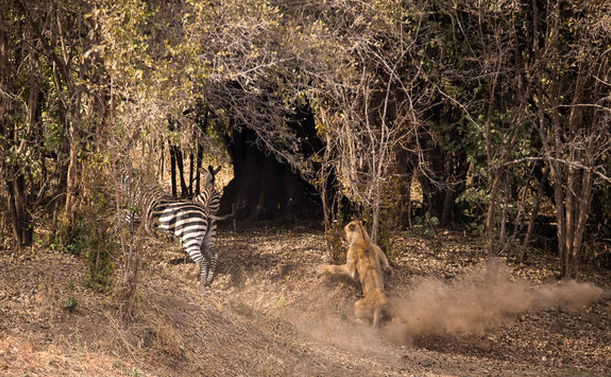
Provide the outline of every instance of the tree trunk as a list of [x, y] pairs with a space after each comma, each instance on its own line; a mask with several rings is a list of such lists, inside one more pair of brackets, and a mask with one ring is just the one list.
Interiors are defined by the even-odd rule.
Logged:
[[421, 186], [423, 198], [423, 210], [438, 218], [441, 226], [449, 226], [457, 217], [455, 199], [464, 191], [466, 187], [464, 183], [458, 183], [465, 180], [467, 172], [466, 158], [463, 156], [453, 156], [444, 155], [445, 152], [439, 151], [437, 157], [431, 157], [431, 165], [433, 172], [438, 178], [444, 182], [436, 183], [431, 180], [428, 175], [421, 172], [415, 173]]
[[20, 247], [31, 246], [33, 239], [33, 220], [30, 212], [28, 196], [25, 190], [25, 183], [26, 181], [23, 175], [17, 172], [14, 172], [14, 178], [7, 181], [8, 205], [13, 234]]
[[75, 218], [78, 189], [78, 163], [79, 165], [78, 157], [80, 146], [80, 133], [77, 126], [72, 121], [70, 128], [70, 151], [67, 174], [66, 198], [64, 210], [64, 221], [66, 221], [67, 228], [63, 229], [69, 234], [71, 233]]
[[411, 191], [411, 181], [413, 174], [413, 166], [410, 161], [408, 152], [402, 149], [396, 152], [393, 165], [391, 168], [392, 173], [390, 179], [386, 181], [390, 187], [383, 189], [388, 193], [384, 195], [387, 203], [388, 210], [384, 210], [382, 217], [388, 217], [390, 221], [384, 222], [393, 229], [404, 229], [409, 228], [411, 224], [410, 214]]
[[189, 196], [188, 189], [185, 181], [184, 174], [184, 165], [183, 154], [179, 147], [175, 146], [175, 151], [176, 159], [180, 181], [181, 189], [181, 198], [185, 198]]
[[[19, 165], [23, 162], [13, 158], [10, 163], [6, 152], [13, 148], [11, 153], [18, 158], [30, 142], [30, 136], [33, 132], [33, 128], [38, 121], [40, 113], [40, 87], [36, 73], [37, 57], [31, 46], [31, 40], [28, 41], [27, 51], [29, 58], [29, 95], [26, 118], [26, 129], [21, 131], [26, 134], [21, 134], [16, 122], [8, 122], [9, 118], [14, 112], [13, 102], [8, 94], [14, 93], [14, 66], [11, 61], [11, 55], [18, 60], [17, 53], [9, 46], [6, 27], [2, 15], [0, 15], [0, 92], [2, 93], [0, 101], [0, 135], [8, 145], [3, 145], [0, 149], [0, 170], [3, 174], [2, 178], [7, 191], [7, 208], [13, 236], [20, 247], [32, 245], [33, 237], [33, 221], [31, 213], [31, 187], [24, 173], [25, 168]], [[25, 55], [25, 50], [17, 49]]]
[[509, 202], [511, 195], [509, 187], [508, 174], [505, 174], [503, 179], [504, 185], [503, 194], [504, 192], [503, 205], [501, 215], [499, 234], [499, 245], [505, 245], [507, 237], [507, 222]]
[[255, 145], [256, 137], [255, 133], [245, 128], [241, 130], [235, 130], [227, 141], [229, 153], [232, 159], [234, 174], [234, 178], [225, 188], [222, 196], [219, 214], [229, 214], [235, 211], [235, 221], [248, 224], [260, 221], [284, 221], [300, 217], [307, 220], [316, 219], [321, 211], [315, 188], [292, 171], [290, 167], [277, 161], [273, 156], [260, 151]]
[[187, 190], [187, 197], [192, 197], [193, 195], [193, 184], [195, 174], [194, 169], [195, 162], [194, 159], [194, 153], [190, 151], [189, 156], [189, 176]]
[[178, 197], [177, 190], [176, 171], [176, 167], [177, 163], [176, 160], [176, 156], [174, 153], [173, 148], [170, 143], [169, 146], [170, 161], [171, 173], [171, 195], [174, 197]]
[[200, 192], [200, 182], [201, 178], [200, 173], [200, 169], [202, 165], [203, 159], [204, 149], [201, 144], [202, 143], [198, 143], [197, 148], [196, 168], [195, 173], [196, 176], [195, 179], [196, 186], [194, 195], [198, 195]]
[[[178, 177], [180, 181], [180, 185], [181, 189], [180, 197], [185, 198], [189, 196], [189, 191], [185, 181], [184, 172], [184, 167], [183, 154], [179, 146], [173, 144], [171, 139], [168, 139], [170, 157], [171, 159], [171, 172], [172, 192], [172, 196], [178, 197], [177, 186], [177, 180], [176, 175], [178, 172]], [[173, 120], [172, 117], [168, 115], [168, 128], [170, 132], [176, 130], [176, 121]]]
[[591, 170], [571, 168], [567, 178], [568, 185], [573, 190], [567, 190], [566, 195], [565, 216], [566, 216], [564, 233], [567, 234], [563, 240], [559, 240], [559, 244], [562, 244], [560, 257], [561, 263], [561, 277], [566, 278], [573, 279], [577, 277], [583, 244], [583, 238], [587, 222], [592, 194], [592, 175]]
[[488, 255], [492, 257], [496, 255], [494, 245], [494, 234], [493, 234], [495, 218], [496, 208], [496, 203], [501, 182], [503, 178], [504, 172], [502, 168], [500, 168], [496, 171], [489, 195], [488, 212], [487, 211], [485, 236], [486, 248]]
[[[530, 240], [534, 231], [537, 216], [539, 212], [541, 200], [543, 193], [544, 186], [548, 176], [549, 170], [548, 168], [544, 168], [543, 175], [538, 183], [537, 191], [535, 195], [535, 201], [529, 221], [527, 230], [524, 241], [524, 254], [529, 246]], [[525, 257], [523, 253], [522, 258]]]
[[378, 180], [375, 185], [373, 199], [372, 208], [373, 210], [372, 215], [371, 234], [371, 238], [375, 244], [378, 240], [378, 234], [380, 211], [380, 207], [381, 199], [380, 201], [381, 191], [381, 182]]

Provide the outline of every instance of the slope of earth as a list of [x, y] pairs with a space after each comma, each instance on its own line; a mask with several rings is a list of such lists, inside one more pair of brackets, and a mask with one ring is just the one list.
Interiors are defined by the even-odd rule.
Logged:
[[[611, 368], [611, 301], [606, 294], [581, 308], [565, 308], [558, 300], [546, 307], [536, 305], [513, 311], [503, 307], [501, 319], [490, 321], [490, 316], [473, 316], [475, 325], [485, 322], [486, 326], [460, 326], [457, 331], [443, 322], [436, 328], [393, 327], [394, 321], [375, 331], [353, 319], [352, 304], [360, 297], [359, 287], [351, 282], [319, 280], [315, 272], [325, 260], [326, 246], [322, 233], [264, 229], [238, 233], [220, 230], [217, 246], [221, 253], [217, 278], [211, 288], [205, 289], [196, 286], [197, 267], [193, 264], [170, 265], [169, 260], [181, 256], [179, 246], [168, 244], [150, 243], [141, 258], [146, 262], [140, 271], [136, 302], [130, 322], [122, 320], [123, 309], [115, 291], [103, 294], [87, 287], [88, 273], [86, 264], [79, 258], [46, 250], [4, 251], [0, 254], [0, 375], [15, 376], [362, 376], [542, 376], [589, 376], [608, 375]], [[390, 297], [399, 303], [411, 300], [412, 313], [423, 308], [413, 301], [419, 287], [429, 286], [462, 298], [463, 274], [485, 263], [480, 246], [458, 234], [446, 233], [433, 238], [410, 234], [396, 234], [392, 249], [393, 275], [385, 277]], [[532, 256], [527, 264], [509, 266], [507, 285], [516, 280], [527, 282], [523, 302], [531, 293], [554, 279], [553, 259]], [[609, 291], [610, 274], [592, 271], [581, 277]], [[410, 311], [401, 314], [410, 322]], [[448, 310], [441, 305], [436, 312]], [[116, 280], [122, 279], [118, 268]]]

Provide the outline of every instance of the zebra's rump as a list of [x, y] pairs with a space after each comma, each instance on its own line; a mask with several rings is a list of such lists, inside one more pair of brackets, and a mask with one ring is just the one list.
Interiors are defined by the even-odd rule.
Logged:
[[197, 205], [186, 203], [181, 204], [161, 207], [156, 207], [151, 216], [156, 226], [169, 232], [182, 239], [187, 238], [200, 238], [202, 240], [211, 224], [211, 220], [206, 215], [205, 211]]
[[151, 219], [155, 226], [168, 232], [178, 237], [185, 250], [191, 259], [197, 263], [201, 261], [204, 256], [201, 251], [206, 251], [203, 246], [209, 247], [213, 243], [216, 227], [213, 220], [209, 219], [205, 211], [199, 204], [177, 200], [169, 199], [164, 199], [155, 205], [151, 213]]

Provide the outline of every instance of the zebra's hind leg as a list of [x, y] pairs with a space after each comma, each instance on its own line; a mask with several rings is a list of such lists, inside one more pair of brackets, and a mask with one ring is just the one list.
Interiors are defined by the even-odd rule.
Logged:
[[208, 278], [208, 261], [207, 257], [202, 257], [199, 263], [200, 269], [200, 282], [201, 286], [207, 286], [206, 282]]
[[218, 253], [210, 248], [206, 249], [206, 253], [210, 261], [210, 269], [208, 270], [208, 274], [206, 282], [206, 286], [210, 286], [212, 283], [214, 279], [218, 260]]

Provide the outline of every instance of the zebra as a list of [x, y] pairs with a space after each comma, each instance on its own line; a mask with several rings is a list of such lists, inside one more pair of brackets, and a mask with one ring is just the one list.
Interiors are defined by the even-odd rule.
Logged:
[[172, 197], [165, 194], [158, 185], [141, 183], [131, 175], [126, 173], [121, 184], [127, 192], [126, 198], [129, 204], [124, 212], [119, 214], [118, 224], [122, 222], [134, 229], [142, 219], [137, 210], [144, 214], [146, 233], [151, 233], [152, 228], [158, 228], [172, 234], [178, 238], [189, 258], [199, 265], [200, 269], [199, 281], [202, 286], [210, 286], [214, 278], [218, 261], [218, 253], [213, 249], [216, 233], [216, 214], [220, 205], [220, 195], [214, 186], [215, 176], [221, 169], [209, 166], [204, 175], [204, 186], [200, 193], [191, 200]]
[[194, 198], [194, 202], [200, 204], [207, 212], [209, 216], [216, 219], [216, 214], [220, 207], [220, 196], [218, 192], [215, 187], [215, 178], [217, 174], [220, 171], [221, 167], [220, 165], [216, 170], [212, 166], [208, 166], [208, 170], [205, 171], [204, 178], [204, 186], [200, 193]]
[[214, 185], [214, 179], [220, 168], [215, 170], [210, 166], [205, 175], [203, 190], [191, 201], [168, 197], [160, 198], [155, 204], [149, 214], [149, 218], [157, 227], [173, 234], [180, 239], [183, 247], [191, 259], [200, 266], [200, 283], [205, 286], [209, 286], [213, 281], [218, 261], [218, 253], [213, 249], [216, 233], [216, 214], [220, 205], [220, 196]]

